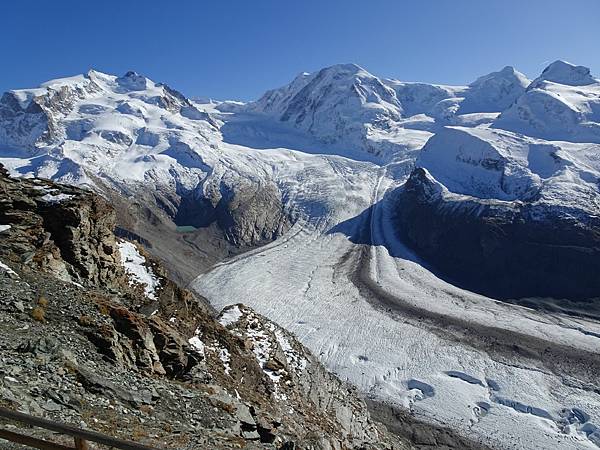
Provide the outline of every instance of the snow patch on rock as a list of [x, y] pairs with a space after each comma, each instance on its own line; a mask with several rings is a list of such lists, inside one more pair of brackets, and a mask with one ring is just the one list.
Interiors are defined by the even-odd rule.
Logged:
[[118, 243], [122, 264], [130, 278], [130, 285], [137, 284], [144, 286], [144, 293], [149, 299], [156, 300], [156, 293], [160, 285], [160, 281], [150, 268], [146, 264], [146, 258], [141, 255], [134, 243], [126, 241], [120, 241]]
[[219, 352], [219, 358], [222, 362], [223, 364], [225, 373], [228, 375], [231, 373], [231, 356], [229, 351], [225, 348], [221, 348]]
[[[188, 343], [198, 352], [203, 356], [205, 355], [205, 349], [206, 347], [204, 343], [201, 339], [202, 335], [201, 331], [198, 327], [193, 334], [195, 335], [188, 339]], [[175, 323], [175, 317], [169, 319], [170, 323]]]
[[64, 201], [66, 201], [74, 197], [72, 195], [62, 193], [58, 194], [52, 194], [48, 193], [41, 197], [41, 200], [48, 203], [60, 203]]
[[10, 275], [12, 275], [18, 277], [18, 274], [7, 265], [0, 261], [0, 269], [4, 270], [6, 272]]
[[218, 320], [220, 324], [226, 327], [237, 322], [243, 315], [238, 305], [234, 305], [223, 310]]

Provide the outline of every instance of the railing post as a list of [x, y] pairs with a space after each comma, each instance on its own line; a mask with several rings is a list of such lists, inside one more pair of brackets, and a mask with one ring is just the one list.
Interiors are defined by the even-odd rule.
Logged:
[[79, 437], [75, 437], [74, 439], [75, 443], [75, 449], [78, 450], [89, 450], [89, 446], [86, 440], [83, 439]]
[[[90, 450], [89, 441], [104, 445], [109, 447], [122, 450], [159, 450], [155, 447], [152, 447], [133, 442], [123, 440], [90, 430], [78, 428], [71, 425], [55, 422], [50, 420], [32, 416], [15, 411], [6, 408], [0, 407], [0, 418], [3, 418], [23, 423], [73, 437], [75, 444], [75, 449], [82, 450]], [[38, 449], [49, 450], [74, 450], [74, 448], [14, 433], [7, 430], [0, 429], [0, 438], [19, 443], [24, 443]]]

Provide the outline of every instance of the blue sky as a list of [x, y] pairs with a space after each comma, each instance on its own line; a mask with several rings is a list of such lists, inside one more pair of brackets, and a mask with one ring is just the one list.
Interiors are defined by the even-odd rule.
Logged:
[[114, 74], [135, 70], [157, 81], [165, 82], [189, 96], [209, 96], [220, 99], [254, 99], [266, 90], [284, 84], [301, 71], [312, 71], [336, 63], [355, 62], [376, 75], [406, 80], [458, 84], [467, 83], [481, 75], [510, 64], [533, 78], [552, 60], [563, 59], [590, 67], [593, 73], [600, 77], [600, 0], [301, 0], [188, 0], [164, 1], [104, 0], [97, 2], [77, 0], [13, 0], [1, 2], [0, 51], [0, 90], [35, 86], [49, 79], [81, 73], [91, 68]]

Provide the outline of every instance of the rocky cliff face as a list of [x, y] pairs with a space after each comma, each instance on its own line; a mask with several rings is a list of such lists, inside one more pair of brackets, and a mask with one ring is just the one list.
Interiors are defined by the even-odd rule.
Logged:
[[62, 280], [88, 284], [103, 284], [116, 287], [123, 281], [124, 274], [119, 264], [119, 256], [115, 237], [113, 232], [116, 216], [114, 210], [101, 198], [77, 188], [61, 185], [38, 179], [12, 179], [0, 165], [0, 190], [2, 194], [0, 201], [0, 223], [9, 227], [2, 235], [4, 244], [0, 253], [12, 262], [24, 263], [32, 267], [51, 273]]
[[575, 211], [558, 207], [552, 208], [534, 200], [517, 202], [483, 199], [450, 193], [424, 169], [416, 169], [406, 184], [397, 192], [397, 228], [402, 237], [426, 260], [452, 281], [469, 289], [497, 298], [546, 297], [573, 299], [593, 299], [600, 290], [600, 282], [597, 276], [600, 266], [600, 223], [594, 215], [586, 217]]
[[371, 419], [363, 401], [354, 390], [326, 371], [292, 335], [241, 304], [228, 308], [215, 319], [203, 301], [169, 281], [162, 266], [136, 244], [117, 239], [112, 232], [116, 215], [106, 201], [92, 194], [38, 179], [11, 179], [3, 170], [0, 174], [0, 300], [0, 404], [35, 415], [78, 424], [113, 435], [166, 448], [261, 448], [296, 449], [410, 448]]
[[274, 182], [249, 183], [238, 179], [232, 185], [232, 181], [215, 183], [203, 195], [195, 191], [179, 192], [168, 187], [155, 186], [153, 190], [147, 189], [145, 185], [123, 187], [125, 195], [99, 180], [97, 184], [115, 207], [117, 214], [117, 223], [121, 234], [144, 243], [150, 253], [160, 258], [168, 269], [171, 277], [186, 286], [200, 271], [225, 258], [268, 243], [280, 236], [291, 227], [293, 220], [284, 207], [282, 196]]

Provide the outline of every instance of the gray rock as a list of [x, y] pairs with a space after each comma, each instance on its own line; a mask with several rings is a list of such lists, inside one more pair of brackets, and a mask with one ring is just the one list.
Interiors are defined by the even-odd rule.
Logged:
[[107, 395], [125, 402], [133, 406], [137, 407], [143, 404], [142, 397], [137, 393], [131, 390], [127, 390], [120, 387], [110, 381], [105, 377], [97, 375], [82, 367], [78, 367], [78, 373], [79, 377], [85, 388], [90, 392], [98, 394]]
[[244, 439], [253, 440], [259, 440], [260, 438], [260, 436], [258, 432], [254, 430], [248, 431], [246, 431], [242, 430], [241, 435]]
[[47, 411], [52, 412], [60, 411], [63, 407], [52, 400], [47, 400], [46, 402], [41, 405], [41, 408]]
[[0, 398], [9, 402], [17, 404], [18, 403], [18, 399], [17, 398], [11, 390], [5, 387], [5, 388], [0, 389]]
[[254, 417], [251, 415], [250, 410], [246, 405], [242, 404], [238, 404], [237, 406], [236, 413], [235, 413], [238, 420], [244, 424], [248, 425], [255, 426], [256, 424]]

